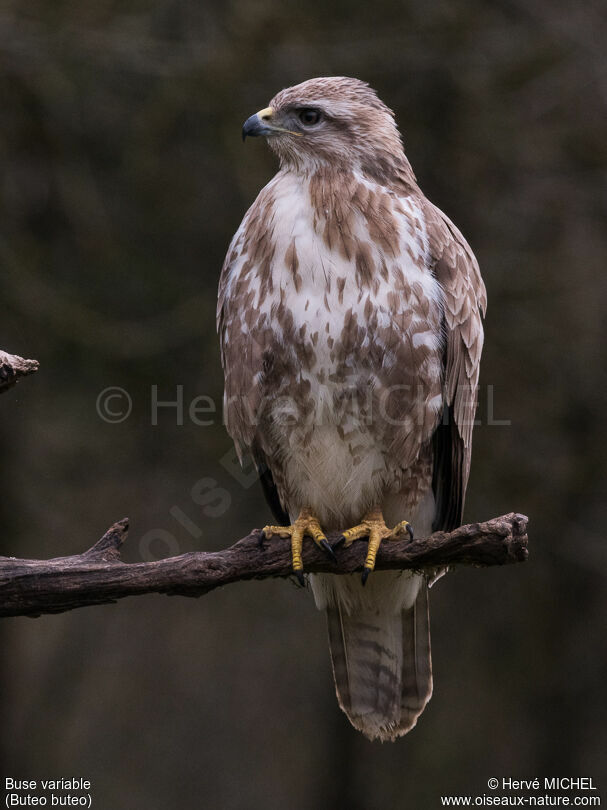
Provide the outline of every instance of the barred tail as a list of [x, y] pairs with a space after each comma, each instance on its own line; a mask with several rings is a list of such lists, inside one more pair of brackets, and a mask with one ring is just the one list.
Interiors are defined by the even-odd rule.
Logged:
[[352, 609], [349, 614], [340, 600], [326, 607], [330, 648], [336, 688], [339, 704], [353, 725], [370, 739], [392, 740], [408, 732], [414, 725], [432, 695], [432, 675], [427, 584], [424, 579], [420, 585], [418, 594], [412, 606], [398, 611], [387, 609]]

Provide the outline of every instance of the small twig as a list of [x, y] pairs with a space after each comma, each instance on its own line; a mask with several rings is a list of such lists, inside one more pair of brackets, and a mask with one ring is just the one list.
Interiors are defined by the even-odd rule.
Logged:
[[3, 393], [17, 383], [20, 378], [32, 374], [38, 370], [39, 364], [36, 360], [26, 359], [16, 355], [9, 355], [0, 349], [0, 393]]
[[[292, 575], [290, 541], [276, 537], [265, 541], [257, 529], [225, 550], [211, 553], [193, 552], [156, 561], [126, 564], [120, 558], [120, 548], [128, 535], [128, 519], [123, 519], [112, 526], [94, 546], [83, 554], [46, 560], [30, 560], [0, 557], [0, 616], [37, 616], [41, 614], [61, 612], [84, 606], [112, 602], [128, 596], [153, 592], [198, 597], [218, 587], [238, 581], [271, 577], [287, 577]], [[425, 539], [385, 541], [379, 548], [376, 569], [436, 570], [442, 567], [462, 564], [478, 566], [499, 565], [524, 561], [527, 557], [527, 518], [522, 514], [511, 513], [482, 523], [465, 525], [449, 533], [437, 532]], [[304, 568], [309, 573], [327, 572], [343, 574], [361, 570], [366, 552], [365, 539], [357, 540], [348, 548], [340, 547], [338, 533], [327, 537], [336, 551], [337, 561], [333, 562], [310, 541], [304, 544]]]

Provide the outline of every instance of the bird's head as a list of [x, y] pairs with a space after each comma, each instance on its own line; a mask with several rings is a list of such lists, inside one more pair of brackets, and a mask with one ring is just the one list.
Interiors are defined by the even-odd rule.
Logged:
[[271, 100], [269, 106], [248, 118], [243, 125], [243, 140], [248, 136], [265, 136], [270, 146], [278, 155], [282, 165], [306, 172], [325, 166], [340, 170], [358, 169], [380, 181], [402, 178], [408, 174], [414, 180], [392, 112], [378, 97], [374, 90], [358, 79], [343, 77], [327, 77], [312, 79], [281, 91]]

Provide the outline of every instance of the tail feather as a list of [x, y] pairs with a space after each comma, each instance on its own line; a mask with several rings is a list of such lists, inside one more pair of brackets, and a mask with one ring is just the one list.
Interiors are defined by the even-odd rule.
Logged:
[[432, 677], [427, 585], [423, 582], [413, 606], [396, 612], [384, 609], [347, 611], [339, 601], [327, 606], [328, 633], [336, 688], [339, 704], [354, 726], [371, 739], [392, 740], [411, 730], [432, 694]]
[[395, 736], [400, 736], [413, 728], [431, 696], [433, 689], [428, 588], [425, 582], [421, 586], [415, 603], [411, 609], [402, 613], [402, 625], [403, 663], [401, 687], [401, 715]]

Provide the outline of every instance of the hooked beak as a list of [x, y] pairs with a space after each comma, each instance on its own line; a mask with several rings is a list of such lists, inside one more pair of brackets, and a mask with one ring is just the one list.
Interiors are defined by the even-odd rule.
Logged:
[[249, 136], [255, 137], [269, 135], [275, 133], [287, 133], [301, 137], [302, 133], [292, 131], [278, 125], [273, 122], [274, 111], [272, 107], [268, 107], [249, 117], [245, 122], [242, 129], [242, 135], [243, 141]]
[[247, 136], [255, 137], [268, 134], [272, 132], [272, 128], [269, 123], [272, 117], [273, 109], [270, 106], [256, 113], [248, 118], [245, 122], [242, 129], [242, 137], [244, 142]]

